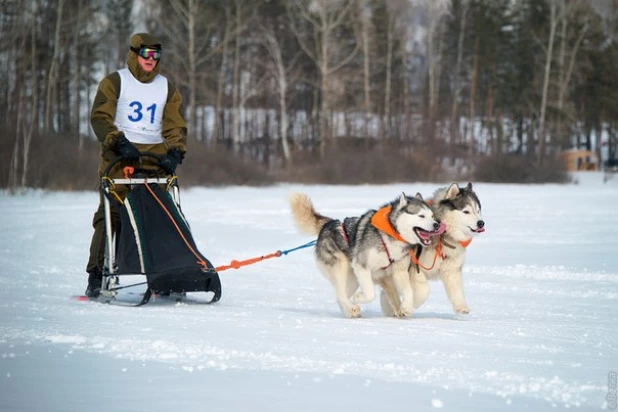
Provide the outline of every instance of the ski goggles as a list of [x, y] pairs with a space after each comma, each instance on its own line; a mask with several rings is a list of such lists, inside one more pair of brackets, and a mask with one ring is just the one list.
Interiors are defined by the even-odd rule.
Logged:
[[161, 57], [161, 49], [148, 47], [143, 47], [139, 49], [136, 49], [132, 48], [132, 50], [138, 54], [141, 57], [147, 60], [152, 57], [155, 61], [158, 61]]

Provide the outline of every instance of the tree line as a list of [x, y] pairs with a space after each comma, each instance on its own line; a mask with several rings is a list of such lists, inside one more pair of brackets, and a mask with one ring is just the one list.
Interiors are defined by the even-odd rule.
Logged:
[[618, 0], [141, 0], [5, 0], [0, 3], [0, 77], [0, 110], [4, 114], [0, 169], [0, 187], [46, 186], [45, 174], [63, 162], [82, 169], [81, 157], [96, 163], [97, 146], [89, 124], [89, 110], [100, 78], [125, 65], [130, 35], [145, 30], [163, 39], [162, 72], [181, 89], [192, 149], [225, 156], [254, 164], [266, 175], [290, 179], [327, 172], [369, 177], [397, 167], [402, 171], [389, 179], [407, 179], [405, 170], [416, 163], [420, 179], [474, 174], [473, 164], [489, 159], [498, 168], [506, 164], [503, 159], [521, 159], [516, 167], [555, 167], [556, 154], [568, 148], [586, 148], [610, 158], [616, 157], [618, 119]]

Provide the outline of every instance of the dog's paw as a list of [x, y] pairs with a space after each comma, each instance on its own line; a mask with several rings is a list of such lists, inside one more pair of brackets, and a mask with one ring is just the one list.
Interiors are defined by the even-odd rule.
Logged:
[[470, 312], [470, 310], [466, 304], [459, 304], [454, 306], [454, 312], [458, 314], [469, 314]]
[[411, 316], [413, 312], [413, 310], [409, 310], [401, 308], [400, 309], [395, 311], [394, 314], [395, 317], [400, 318], [406, 318]]
[[408, 301], [408, 302], [404, 301], [400, 306], [399, 308], [395, 309], [395, 317], [399, 318], [403, 318], [410, 317], [414, 311], [414, 307], [412, 303]]
[[342, 314], [348, 318], [359, 318], [361, 315], [360, 306], [345, 299], [338, 301], [338, 304]]
[[360, 307], [357, 305], [352, 305], [345, 310], [344, 315], [349, 318], [359, 318], [361, 315], [360, 311]]

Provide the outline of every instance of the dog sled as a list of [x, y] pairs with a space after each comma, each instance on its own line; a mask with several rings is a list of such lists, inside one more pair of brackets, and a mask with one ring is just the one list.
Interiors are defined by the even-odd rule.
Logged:
[[[209, 260], [199, 252], [191, 234], [190, 227], [181, 210], [178, 181], [176, 175], [161, 177], [154, 171], [136, 170], [131, 167], [124, 167], [124, 178], [112, 179], [108, 177], [110, 172], [122, 159], [117, 157], [107, 166], [101, 181], [101, 190], [103, 195], [105, 218], [106, 246], [102, 285], [97, 301], [107, 303], [130, 306], [139, 306], [148, 303], [153, 297], [172, 300], [202, 303], [215, 303], [221, 298], [221, 283], [218, 273]], [[118, 185], [127, 185], [130, 190], [122, 203], [113, 189]], [[113, 230], [112, 219], [112, 208], [116, 209], [120, 217], [119, 227]], [[191, 293], [191, 298], [187, 298], [187, 292], [205, 292], [206, 299], [193, 299], [197, 294]], [[141, 156], [160, 160], [158, 155], [142, 151]]]

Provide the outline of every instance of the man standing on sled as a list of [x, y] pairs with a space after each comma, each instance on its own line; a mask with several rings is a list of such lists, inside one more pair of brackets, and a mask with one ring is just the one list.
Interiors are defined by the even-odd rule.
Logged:
[[[126, 68], [117, 71], [107, 76], [100, 82], [91, 111], [91, 125], [101, 145], [101, 160], [98, 167], [99, 178], [108, 165], [116, 156], [123, 159], [110, 172], [108, 176], [113, 179], [123, 177], [123, 167], [129, 165], [148, 170], [161, 170], [167, 174], [173, 174], [184, 157], [186, 150], [186, 124], [182, 114], [181, 95], [174, 85], [165, 77], [159, 74], [162, 51], [161, 42], [155, 37], [147, 33], [139, 33], [131, 36]], [[85, 294], [89, 297], [97, 297], [101, 288], [106, 236], [103, 200], [101, 196], [99, 206], [93, 217], [94, 232], [90, 248], [90, 254], [86, 269], [88, 275], [88, 284]], [[114, 190], [122, 200], [126, 197], [129, 188], [124, 185], [117, 185]], [[140, 152], [149, 152], [162, 156], [160, 163], [148, 157], [140, 157]], [[112, 225], [115, 231], [119, 223], [119, 216], [112, 207]]]

